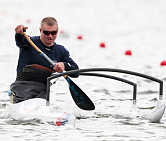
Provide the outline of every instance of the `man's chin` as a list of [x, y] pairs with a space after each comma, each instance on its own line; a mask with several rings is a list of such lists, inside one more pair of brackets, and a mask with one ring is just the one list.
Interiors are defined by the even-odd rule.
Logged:
[[48, 43], [46, 44], [53, 44], [53, 41], [51, 40], [46, 42]]

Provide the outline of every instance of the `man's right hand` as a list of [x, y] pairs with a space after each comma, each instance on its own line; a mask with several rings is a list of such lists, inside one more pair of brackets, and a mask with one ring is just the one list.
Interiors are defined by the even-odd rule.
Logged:
[[28, 29], [28, 27], [26, 27], [23, 25], [19, 25], [15, 28], [15, 32], [18, 34], [22, 34], [23, 36], [23, 28], [26, 29]]

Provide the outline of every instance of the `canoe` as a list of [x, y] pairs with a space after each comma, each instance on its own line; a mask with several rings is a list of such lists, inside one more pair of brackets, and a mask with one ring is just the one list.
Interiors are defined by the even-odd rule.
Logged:
[[48, 123], [50, 122], [57, 126], [65, 125], [68, 124], [74, 126], [75, 126], [76, 117], [75, 116], [68, 113], [62, 112], [57, 110], [50, 106], [46, 106], [46, 101], [45, 99], [37, 98], [33, 98], [35, 99], [31, 99], [15, 104], [9, 104], [9, 105], [6, 109], [4, 113], [4, 117], [10, 118], [18, 120], [20, 119], [22, 120], [37, 119], [48, 122]]

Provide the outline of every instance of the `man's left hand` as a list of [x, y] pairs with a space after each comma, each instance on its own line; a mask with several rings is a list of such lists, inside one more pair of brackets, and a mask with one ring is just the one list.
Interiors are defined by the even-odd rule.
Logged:
[[65, 68], [64, 63], [62, 62], [60, 62], [55, 64], [57, 65], [52, 69], [59, 73], [61, 73]]

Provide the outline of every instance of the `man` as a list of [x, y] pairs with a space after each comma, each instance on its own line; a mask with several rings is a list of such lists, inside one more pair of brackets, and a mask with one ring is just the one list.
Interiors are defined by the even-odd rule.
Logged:
[[[15, 29], [16, 34], [15, 35], [16, 45], [19, 47], [20, 51], [18, 63], [17, 68], [17, 77], [15, 82], [11, 84], [11, 90], [14, 94], [14, 103], [17, 103], [28, 99], [35, 98], [42, 98], [46, 99], [46, 85], [47, 77], [48, 77], [55, 71], [59, 73], [65, 70], [67, 71], [71, 70], [78, 69], [78, 67], [76, 63], [70, 58], [69, 53], [63, 46], [59, 45], [54, 42], [57, 36], [58, 30], [58, 24], [56, 20], [52, 17], [46, 17], [41, 21], [40, 36], [38, 36], [30, 37], [34, 44], [52, 60], [56, 63], [56, 66], [53, 68], [30, 44], [26, 39], [23, 34], [23, 29], [27, 29], [28, 28], [23, 25], [18, 25]], [[73, 77], [78, 77], [78, 74], [74, 74], [70, 76]]]

